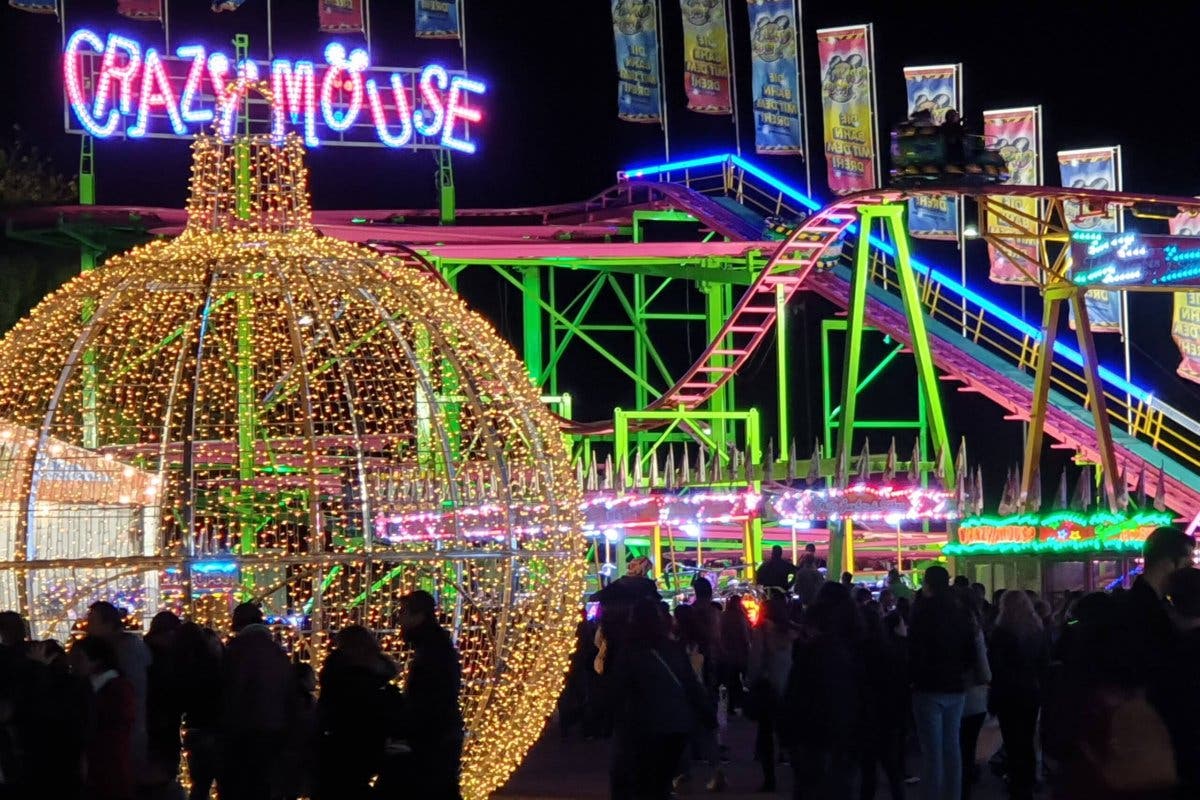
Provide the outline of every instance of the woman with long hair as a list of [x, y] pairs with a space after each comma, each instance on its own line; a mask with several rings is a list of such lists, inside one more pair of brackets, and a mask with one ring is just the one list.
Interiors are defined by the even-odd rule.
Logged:
[[385, 765], [385, 747], [388, 738], [398, 733], [402, 711], [399, 691], [391, 682], [397, 674], [397, 667], [382, 651], [374, 633], [361, 625], [350, 625], [337, 632], [334, 645], [320, 672], [320, 694], [316, 709], [319, 740], [315, 796], [319, 798], [354, 800], [371, 796], [373, 778]]
[[1016, 800], [1028, 800], [1032, 798], [1036, 766], [1034, 736], [1041, 700], [1042, 683], [1049, 660], [1048, 645], [1043, 623], [1028, 595], [1021, 591], [1008, 591], [1002, 596], [996, 621], [989, 643], [989, 658], [992, 676], [991, 709], [998, 717], [1007, 757], [1010, 796]]
[[714, 711], [681, 645], [671, 640], [656, 600], [645, 598], [636, 602], [631, 611], [625, 645], [619, 652], [611, 668], [611, 699], [614, 706], [614, 743], [610, 777], [610, 788], [612, 800], [667, 800], [671, 793], [671, 781], [690, 733], [696, 725], [712, 730], [716, 723]]

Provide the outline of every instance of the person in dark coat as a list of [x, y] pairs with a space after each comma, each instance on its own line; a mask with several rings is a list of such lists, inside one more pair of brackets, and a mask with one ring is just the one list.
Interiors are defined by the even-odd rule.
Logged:
[[1172, 741], [1182, 797], [1200, 797], [1200, 717], [1200, 675], [1195, 667], [1200, 661], [1200, 570], [1188, 567], [1177, 571], [1170, 576], [1165, 586], [1165, 596], [1169, 603], [1170, 615], [1179, 632], [1169, 663], [1168, 685], [1173, 687], [1173, 701], [1163, 716]]
[[1130, 590], [1121, 597], [1118, 606], [1119, 623], [1138, 681], [1146, 688], [1147, 698], [1161, 713], [1166, 713], [1174, 699], [1174, 688], [1169, 685], [1170, 656], [1177, 644], [1178, 633], [1168, 614], [1164, 596], [1169, 577], [1178, 570], [1191, 566], [1196, 539], [1173, 527], [1160, 527], [1153, 531], [1143, 545], [1144, 569]]
[[404, 695], [405, 711], [408, 721], [408, 744], [412, 751], [413, 770], [409, 786], [412, 796], [437, 800], [456, 800], [461, 796], [459, 786], [464, 729], [459, 700], [461, 684], [461, 666], [458, 653], [449, 633], [436, 620], [436, 600], [426, 591], [415, 591], [402, 598], [400, 620], [405, 646], [411, 649]]
[[893, 613], [885, 618], [868, 605], [862, 612], [864, 635], [861, 645], [861, 663], [864, 669], [864, 686], [859, 746], [861, 776], [859, 797], [865, 800], [876, 797], [877, 770], [882, 766], [892, 800], [904, 800], [904, 750], [906, 722], [909, 714], [909, 695], [906, 632], [903, 620]]
[[934, 800], [960, 797], [962, 776], [960, 733], [965, 697], [965, 675], [975, 662], [975, 635], [966, 611], [951, 593], [949, 573], [943, 566], [935, 565], [926, 569], [921, 592], [913, 606], [909, 642], [913, 713], [921, 750], [921, 791], [923, 796]]
[[790, 749], [794, 774], [794, 797], [799, 800], [811, 792], [816, 796], [838, 800], [848, 798], [855, 770], [854, 752], [859, 731], [864, 678], [860, 656], [861, 621], [848, 587], [840, 583], [826, 582], [805, 614], [801, 634], [794, 646], [792, 664], [783, 702], [783, 713], [789, 721], [781, 726], [781, 739]]
[[118, 673], [117, 656], [110, 642], [95, 635], [89, 635], [74, 644], [71, 651], [72, 672], [90, 682], [93, 693], [91, 721], [85, 753], [86, 763], [85, 793], [89, 800], [132, 800], [137, 792], [133, 761], [133, 733], [135, 721], [135, 696], [132, 684]]
[[397, 675], [396, 664], [382, 653], [374, 634], [363, 626], [352, 625], [340, 630], [335, 638], [335, 649], [330, 653], [320, 673], [321, 692], [317, 705], [317, 722], [320, 733], [318, 776], [316, 798], [334, 800], [361, 800], [371, 795], [371, 781], [382, 765], [387, 739], [398, 733], [400, 723], [398, 703], [399, 691], [391, 682]]
[[120, 674], [133, 686], [135, 714], [132, 749], [135, 778], [141, 784], [148, 776], [147, 717], [147, 701], [149, 672], [152, 656], [141, 635], [125, 629], [125, 612], [107, 601], [98, 601], [89, 606], [87, 617], [87, 633], [108, 640], [115, 650]]
[[815, 546], [810, 543], [805, 546], [805, 553], [801, 558], [795, 574], [794, 585], [795, 594], [803, 606], [811, 605], [815, 600], [818, 592], [825, 579], [824, 574], [820, 572], [821, 562], [817, 559]]
[[150, 785], [161, 786], [173, 783], [179, 772], [181, 747], [180, 732], [182, 711], [181, 704], [180, 667], [175, 658], [175, 641], [182, 622], [173, 612], [163, 610], [153, 617], [149, 630], [143, 639], [151, 654], [147, 688], [147, 720], [148, 766], [147, 781]]
[[180, 689], [180, 708], [184, 730], [184, 740], [188, 754], [188, 768], [191, 785], [189, 792], [189, 800], [207, 800], [219, 773], [220, 755], [220, 735], [222, 711], [222, 660], [224, 647], [219, 637], [210, 629], [203, 629], [192, 621], [182, 625], [175, 639], [174, 657], [178, 672], [178, 685]]
[[776, 591], [785, 594], [790, 593], [794, 581], [797, 568], [791, 561], [783, 557], [783, 548], [776, 544], [772, 549], [770, 558], [759, 567], [756, 573], [756, 582], [765, 589]]
[[612, 690], [610, 697], [614, 705], [614, 745], [610, 773], [610, 795], [613, 800], [666, 800], [670, 797], [672, 779], [690, 733], [695, 728], [715, 729], [716, 721], [708, 695], [700, 684], [681, 645], [668, 638], [666, 626], [656, 601], [644, 597], [631, 611], [627, 644], [614, 661], [609, 672]]
[[[287, 655], [264, 623], [261, 609], [255, 603], [242, 603], [234, 609], [232, 620], [235, 635], [226, 647], [222, 668], [221, 774], [217, 782], [222, 800], [269, 800], [279, 793], [282, 783], [280, 768], [284, 740], [288, 730], [294, 694], [294, 674]], [[266, 742], [274, 742], [273, 746], [262, 746]]]
[[1006, 753], [1010, 795], [1015, 800], [1031, 800], [1035, 781], [1036, 763], [1034, 735], [1042, 697], [1042, 687], [1049, 661], [1048, 640], [1044, 634], [1043, 625], [1027, 595], [1019, 591], [1011, 591], [1003, 596], [998, 616], [989, 641], [988, 654], [992, 679], [989, 706], [998, 717]]

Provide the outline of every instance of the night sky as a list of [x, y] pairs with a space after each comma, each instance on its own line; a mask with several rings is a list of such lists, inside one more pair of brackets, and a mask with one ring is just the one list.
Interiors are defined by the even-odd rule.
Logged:
[[[1200, 9], [1195, 4], [1023, 2], [987, 6], [974, 3], [809, 3], [803, 7], [810, 135], [819, 151], [819, 104], [814, 31], [819, 27], [875, 22], [877, 81], [882, 127], [904, 115], [904, 65], [963, 62], [967, 121], [977, 129], [982, 109], [1042, 104], [1047, 181], [1057, 182], [1055, 150], [1121, 144], [1127, 190], [1174, 195], [1200, 194], [1200, 155], [1194, 106]], [[607, 0], [466, 0], [467, 68], [489, 83], [479, 154], [454, 160], [461, 206], [517, 206], [582, 199], [612, 185], [616, 169], [663, 158], [661, 129], [617, 121], [612, 31]], [[0, 95], [0, 127], [17, 124], [67, 172], [77, 169], [78, 138], [63, 133], [58, 21], [0, 7], [0, 71], [8, 84]], [[427, 153], [324, 148], [309, 159], [316, 207], [411, 207], [435, 204], [433, 158]], [[183, 203], [189, 158], [184, 142], [113, 142], [97, 145], [98, 202], [177, 206]], [[1140, 295], [1133, 299], [1134, 377], [1194, 416], [1200, 416], [1200, 388], [1173, 377], [1178, 356], [1170, 337], [1170, 295]], [[675, 158], [733, 148], [734, 132], [730, 119], [689, 113], [684, 108], [680, 19], [677, 2], [662, 0], [671, 151]], [[170, 0], [173, 43], [193, 40], [219, 47], [238, 31], [250, 34], [252, 57], [266, 58], [266, 0], [249, 0], [239, 12], [213, 15], [206, 0]], [[372, 4], [372, 63], [413, 67], [435, 58], [450, 64], [459, 56], [455, 43], [416, 41], [410, 0], [375, 0]], [[999, 475], [1019, 454], [1019, 430], [985, 400], [951, 393], [952, 430], [977, 442], [990, 463], [989, 476]], [[832, 309], [810, 297], [790, 310], [796, 322], [796, 437], [811, 442], [815, 424], [815, 330]], [[326, 36], [316, 32], [316, 0], [274, 0], [275, 55], [318, 57]], [[118, 18], [113, 0], [68, 0], [68, 27], [126, 31], [147, 43], [161, 42], [161, 27]], [[745, 4], [732, 0], [744, 152], [752, 153], [748, 96], [749, 61]], [[519, 339], [519, 312], [513, 297], [491, 301], [495, 288], [475, 288], [480, 305], [512, 339]], [[802, 184], [804, 171], [800, 158], [758, 158], [770, 168]], [[936, 263], [958, 264], [954, 248], [920, 243], [917, 251]], [[767, 403], [774, 387], [767, 380], [748, 383], [742, 399]], [[968, 253], [974, 282], [987, 273], [984, 247], [978, 242]], [[1100, 343], [1105, 362], [1119, 369], [1121, 346], [1111, 335]], [[818, 196], [826, 196], [820, 155], [811, 164]], [[1015, 434], [999, 444], [986, 433], [1000, 423]], [[1019, 292], [989, 286], [991, 295], [1019, 304]], [[595, 415], [621, 401], [619, 393], [591, 404]]]

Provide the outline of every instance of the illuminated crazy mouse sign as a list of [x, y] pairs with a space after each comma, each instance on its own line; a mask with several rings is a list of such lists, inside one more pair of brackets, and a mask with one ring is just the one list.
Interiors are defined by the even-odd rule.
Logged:
[[310, 148], [324, 144], [400, 148], [448, 148], [472, 154], [477, 149], [471, 126], [480, 122], [480, 110], [471, 106], [472, 95], [482, 95], [487, 89], [482, 82], [432, 63], [420, 69], [372, 68], [367, 51], [330, 42], [321, 61], [278, 59], [269, 62], [244, 60], [237, 63], [227, 54], [197, 44], [178, 47], [172, 57], [117, 33], [104, 37], [82, 28], [68, 38], [63, 56], [68, 130], [100, 137], [159, 138], [187, 137], [211, 126], [228, 138], [234, 134], [239, 112], [248, 107], [251, 128], [281, 138], [290, 131], [301, 133]]

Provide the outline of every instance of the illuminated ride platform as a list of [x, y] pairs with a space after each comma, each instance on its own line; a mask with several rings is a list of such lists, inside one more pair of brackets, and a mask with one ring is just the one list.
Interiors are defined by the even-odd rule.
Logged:
[[[1101, 470], [1109, 504], [1144, 471], [1161, 471], [1160, 501], [1184, 520], [1200, 515], [1200, 422], [1098, 362], [1085, 324], [1076, 348], [1053, 335], [1063, 304], [1078, 309], [1086, 285], [1120, 274], [1125, 289], [1173, 290], [1190, 286], [1192, 277], [1168, 269], [1139, 284], [1130, 270], [1112, 272], [1098, 266], [1074, 281], [1065, 274], [1061, 254], [1078, 245], [1067, 230], [1068, 215], [1116, 206], [1144, 215], [1157, 208], [1162, 217], [1196, 207], [1194, 199], [1041, 187], [990, 186], [950, 189], [979, 207], [982, 238], [1001, 248], [1036, 233], [1053, 263], [1026, 266], [1048, 298], [1041, 321], [1029, 321], [990, 298], [990, 287], [970, 285], [911, 254], [903, 227], [902, 202], [930, 190], [912, 188], [869, 191], [824, 206], [745, 157], [717, 155], [672, 164], [626, 170], [613, 187], [583, 202], [516, 209], [456, 209], [453, 225], [440, 224], [447, 209], [361, 209], [314, 212], [314, 226], [328, 236], [369, 245], [394, 257], [396, 268], [426, 271], [456, 288], [486, 270], [521, 296], [520, 342], [527, 368], [570, 439], [589, 514], [626, 492], [652, 495], [664, 538], [655, 540], [652, 519], [590, 524], [592, 564], [619, 566], [631, 548], [657, 556], [659, 563], [725, 561], [737, 572], [761, 559], [764, 546], [815, 543], [848, 570], [868, 569], [866, 552], [910, 566], [958, 537], [953, 525], [934, 531], [878, 525], [781, 524], [769, 501], [794, 487], [787, 478], [774, 489], [768, 473], [787, 475], [796, 450], [786, 409], [794, 386], [783, 308], [800, 290], [813, 292], [847, 311], [845, 319], [828, 319], [822, 329], [824, 400], [816, 481], [802, 485], [840, 488], [838, 462], [872, 435], [920, 443], [916, 472], [926, 482], [951, 441], [939, 394], [951, 382], [1004, 408], [1010, 420], [1033, 423], [1021, 489], [1035, 480], [1043, 434]], [[77, 205], [26, 212], [7, 220], [8, 235], [48, 243], [105, 247], [106, 237], [173, 236], [185, 222], [181, 210]], [[676, 514], [690, 494], [726, 491], [720, 480], [679, 477], [683, 457], [696, 461], [703, 447], [711, 464], [753, 476], [743, 488], [759, 501], [759, 511], [687, 518]], [[856, 417], [853, 399], [912, 356], [921, 388], [917, 408], [880, 421]], [[768, 424], [738, 402], [734, 387], [745, 384], [750, 363], [768, 342], [775, 344], [777, 409]], [[561, 366], [585, 351], [609, 372], [573, 397]], [[683, 364], [665, 344], [687, 327], [709, 344]], [[1015, 218], [1003, 201], [1014, 196], [1040, 198], [1047, 211], [1037, 223]], [[600, 387], [629, 406], [606, 417], [580, 420], [578, 407], [604, 407]], [[860, 345], [872, 336], [894, 349], [876, 364], [866, 363]], [[833, 364], [828, 343], [844, 340], [847, 362]], [[840, 369], [844, 379], [839, 399], [830, 374]], [[867, 474], [884, 474], [883, 458], [877, 455]], [[671, 480], [663, 455], [674, 448]], [[762, 442], [760, 428], [770, 426], [773, 441]], [[986, 224], [1003, 217], [1009, 228]], [[953, 487], [954, 465], [944, 475]]]

